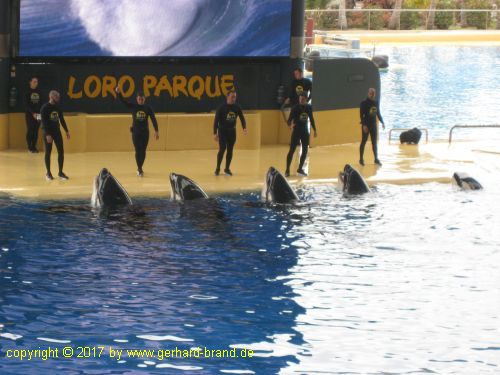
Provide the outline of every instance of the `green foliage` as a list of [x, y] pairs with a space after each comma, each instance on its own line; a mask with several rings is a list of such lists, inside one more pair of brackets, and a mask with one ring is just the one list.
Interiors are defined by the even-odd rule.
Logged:
[[[468, 26], [476, 27], [478, 29], [483, 29], [487, 28], [488, 24], [490, 21], [490, 17], [489, 13], [467, 12], [467, 22]], [[468, 9], [491, 9], [490, 3], [486, 0], [465, 0], [465, 7]], [[496, 17], [500, 17], [499, 13]]]
[[349, 27], [349, 28], [360, 29], [366, 29], [368, 28], [367, 21], [367, 15], [365, 16], [364, 12], [356, 11], [352, 11], [347, 13], [346, 18], [347, 16], [347, 23]]
[[[454, 12], [443, 12], [435, 11], [435, 17], [434, 24], [436, 28], [444, 30], [448, 29], [454, 22]], [[451, 0], [439, 0], [436, 5], [436, 9], [456, 9], [455, 3]]]
[[339, 23], [338, 22], [338, 12], [334, 11], [335, 12], [317, 12], [313, 11], [307, 14], [313, 19], [314, 23], [314, 29], [326, 30], [330, 30], [338, 28]]
[[[390, 12], [370, 12], [365, 14], [366, 22], [368, 23], [367, 27], [371, 30], [379, 30], [388, 27], [388, 21], [390, 17]], [[376, 5], [369, 5], [364, 7], [366, 9], [381, 9]]]
[[393, 8], [395, 4], [395, 0], [363, 0], [363, 6], [364, 8], [385, 9], [391, 9]]
[[325, 9], [329, 2], [329, 0], [306, 0], [306, 9]]

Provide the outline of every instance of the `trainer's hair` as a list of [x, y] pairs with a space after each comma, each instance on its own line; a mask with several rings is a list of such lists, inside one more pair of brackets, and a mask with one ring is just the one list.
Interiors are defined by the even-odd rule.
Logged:
[[236, 93], [236, 89], [232, 88], [234, 89], [232, 89], [228, 91], [226, 96], [228, 96], [232, 94], [232, 93]]
[[303, 69], [299, 67], [298, 67], [293, 70], [295, 71], [300, 71], [298, 72], [303, 73]]
[[55, 90], [51, 90], [49, 93], [49, 98], [54, 97], [52, 96], [56, 95], [60, 96], [60, 93], [59, 92]]
[[38, 79], [38, 77], [37, 76], [33, 76], [29, 78], [28, 82], [30, 83], [35, 79], [39, 80]]

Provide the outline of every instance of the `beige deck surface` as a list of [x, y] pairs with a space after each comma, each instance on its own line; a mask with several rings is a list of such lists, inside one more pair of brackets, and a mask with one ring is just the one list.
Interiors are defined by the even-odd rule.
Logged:
[[[234, 177], [213, 176], [216, 151], [192, 151], [148, 152], [144, 168], [145, 178], [137, 178], [133, 153], [87, 153], [66, 155], [65, 169], [70, 181], [46, 181], [43, 154], [32, 154], [22, 151], [10, 151], [0, 152], [0, 191], [18, 197], [38, 199], [90, 198], [94, 176], [105, 166], [122, 184], [131, 196], [170, 196], [168, 173], [174, 172], [186, 175], [196, 181], [210, 194], [223, 192], [258, 191], [262, 188], [265, 173], [270, 166], [274, 166], [283, 172], [287, 150], [286, 146], [263, 147], [260, 151], [235, 151], [232, 168]], [[411, 184], [435, 181], [440, 182], [449, 182], [454, 171], [464, 171], [474, 176], [499, 172], [500, 150], [495, 144], [457, 142], [450, 146], [446, 143], [433, 143], [410, 146], [381, 142], [379, 146], [383, 167], [379, 168], [374, 165], [369, 143], [365, 152], [366, 167], [358, 165], [358, 144], [311, 148], [307, 167], [310, 177], [298, 178], [293, 172], [290, 180], [292, 184], [309, 183], [321, 183], [336, 184], [338, 173], [349, 162], [363, 174], [371, 185], [379, 183]], [[52, 154], [52, 171], [56, 176], [56, 154]], [[297, 169], [297, 157], [292, 164], [292, 172]]]

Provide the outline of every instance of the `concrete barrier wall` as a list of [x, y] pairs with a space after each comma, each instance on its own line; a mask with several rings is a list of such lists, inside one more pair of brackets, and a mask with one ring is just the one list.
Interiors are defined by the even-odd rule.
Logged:
[[[66, 114], [65, 118], [70, 130], [71, 140], [65, 143], [65, 152], [126, 152], [133, 151], [130, 130], [132, 117], [128, 114], [91, 115], [87, 114]], [[191, 150], [200, 150], [217, 149], [218, 143], [213, 140], [213, 126], [214, 114], [177, 114], [157, 114], [160, 138], [157, 142], [154, 138], [151, 125], [148, 149], [152, 151]], [[289, 144], [291, 132], [280, 111], [245, 112], [248, 134], [244, 135], [238, 121], [236, 149], [256, 150], [264, 145]], [[311, 146], [321, 146], [356, 142], [360, 140], [359, 108], [314, 112], [319, 138], [311, 138]], [[26, 129], [24, 113], [12, 113], [8, 115], [0, 115], [0, 150], [10, 149], [19, 150], [26, 150]], [[38, 148], [43, 150], [42, 130], [39, 134]]]
[[[127, 114], [119, 115], [104, 115], [66, 114], [65, 118], [71, 135], [71, 141], [65, 141], [65, 152], [119, 152], [133, 151], [130, 129], [131, 125], [131, 116]], [[213, 137], [213, 114], [158, 114], [157, 118], [159, 127], [160, 140], [155, 140], [152, 126], [150, 126], [150, 140], [148, 149], [152, 151], [181, 150], [202, 150], [219, 148]], [[19, 150], [26, 149], [26, 134], [25, 115], [21, 113], [12, 113], [8, 115], [0, 115], [0, 150], [10, 149]], [[238, 121], [238, 140], [235, 147], [239, 149], [259, 149], [262, 143], [261, 134], [261, 113], [246, 113], [248, 134], [244, 136], [241, 126]], [[40, 130], [38, 148], [43, 150], [42, 133]], [[266, 117], [273, 118], [273, 114], [267, 114]], [[266, 139], [270, 143], [276, 143], [270, 139]], [[272, 122], [269, 128], [273, 127]]]

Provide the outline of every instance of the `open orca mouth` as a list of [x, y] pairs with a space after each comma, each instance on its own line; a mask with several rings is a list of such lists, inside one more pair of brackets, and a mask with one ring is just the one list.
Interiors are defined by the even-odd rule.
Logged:
[[185, 176], [176, 174], [177, 173], [171, 173], [169, 177], [171, 185], [172, 200], [188, 201], [193, 200], [202, 199], [206, 199], [209, 197], [198, 184]]
[[342, 185], [344, 193], [351, 194], [362, 194], [370, 192], [370, 188], [364, 179], [359, 172], [350, 165], [346, 164], [344, 168], [344, 171], [339, 174], [339, 181]]
[[94, 191], [92, 195], [91, 203], [95, 208], [109, 207], [113, 207], [131, 205], [132, 201], [128, 194], [122, 186], [116, 179], [106, 168], [103, 168], [95, 179], [94, 186]]
[[263, 193], [263, 197], [265, 201], [269, 202], [270, 201], [274, 203], [281, 203], [281, 204], [294, 202], [300, 200], [296, 193], [281, 173], [273, 167], [270, 167], [266, 175], [266, 179], [265, 186]]

